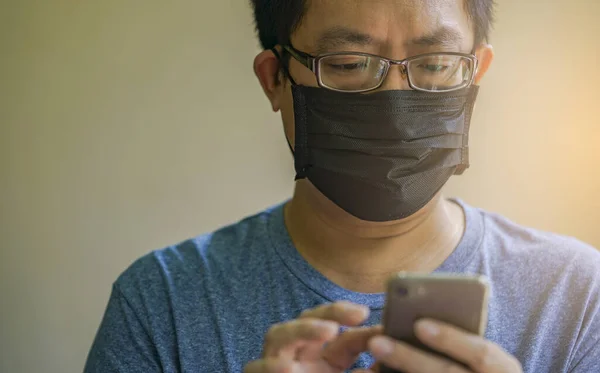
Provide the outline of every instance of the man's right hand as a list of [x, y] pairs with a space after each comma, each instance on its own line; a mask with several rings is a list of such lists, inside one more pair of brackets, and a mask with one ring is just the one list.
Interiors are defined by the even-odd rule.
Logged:
[[[297, 319], [271, 327], [266, 336], [261, 359], [249, 363], [244, 369], [244, 373], [299, 373], [303, 372], [318, 373], [339, 373], [344, 372], [350, 368], [362, 352], [368, 350], [368, 342], [372, 337], [381, 333], [381, 327], [358, 328], [366, 320], [369, 314], [369, 308], [347, 302], [338, 302], [320, 306], [303, 312]], [[351, 327], [346, 331], [339, 334], [340, 326]]]

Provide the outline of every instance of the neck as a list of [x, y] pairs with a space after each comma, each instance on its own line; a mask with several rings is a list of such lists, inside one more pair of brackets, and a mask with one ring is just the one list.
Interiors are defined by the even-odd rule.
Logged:
[[345, 212], [324, 196], [309, 181], [303, 180], [297, 183], [293, 199], [285, 206], [285, 221], [292, 240], [299, 253], [314, 267], [331, 281], [349, 290], [365, 293], [384, 292], [386, 278], [399, 271], [422, 272], [431, 272], [441, 265], [455, 249], [460, 241], [465, 229], [464, 214], [462, 208], [453, 202], [446, 200], [439, 194], [422, 209], [408, 218], [396, 221], [380, 223], [362, 221]]

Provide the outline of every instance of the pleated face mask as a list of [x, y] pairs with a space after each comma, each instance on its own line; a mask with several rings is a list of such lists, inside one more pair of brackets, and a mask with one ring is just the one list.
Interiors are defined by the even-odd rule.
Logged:
[[295, 122], [295, 141], [294, 156], [297, 179], [307, 178], [319, 191], [344, 210], [362, 220], [382, 222], [406, 218], [424, 207], [437, 193], [452, 175], [462, 173], [468, 166], [468, 134], [471, 116], [479, 86], [472, 85], [456, 91], [431, 93], [412, 90], [381, 91], [369, 94], [348, 93], [292, 84]]

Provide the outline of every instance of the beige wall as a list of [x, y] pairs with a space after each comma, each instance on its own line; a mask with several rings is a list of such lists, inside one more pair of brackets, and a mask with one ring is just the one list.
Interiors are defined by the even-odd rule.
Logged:
[[[106, 302], [112, 281], [130, 262], [146, 252], [214, 228], [287, 198], [292, 189], [292, 166], [277, 116], [272, 114], [251, 72], [252, 58], [258, 50], [245, 0], [195, 1], [60, 1], [2, 0], [0, 6], [0, 372], [80, 372]], [[596, 0], [550, 1], [500, 0], [499, 21], [493, 40], [497, 53], [496, 63], [485, 82], [474, 119], [471, 171], [450, 183], [449, 192], [474, 204], [504, 213], [522, 223], [573, 235], [600, 247], [599, 161], [600, 125], [599, 22], [600, 2]]]

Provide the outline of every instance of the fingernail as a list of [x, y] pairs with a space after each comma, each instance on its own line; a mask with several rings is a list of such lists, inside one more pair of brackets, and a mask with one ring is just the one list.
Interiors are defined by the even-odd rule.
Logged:
[[388, 355], [392, 353], [394, 349], [394, 343], [390, 340], [384, 337], [376, 337], [371, 340], [371, 348], [376, 355], [383, 356]]
[[370, 308], [366, 306], [361, 305], [356, 309], [358, 310], [364, 315], [368, 315], [370, 312]]
[[330, 321], [320, 320], [314, 320], [313, 323], [316, 327], [321, 328], [327, 331], [336, 332], [338, 331], [339, 327], [336, 323]]
[[351, 303], [353, 302], [344, 301], [340, 301], [338, 304], [346, 310], [353, 310], [360, 309], [364, 308], [364, 306], [359, 304]]
[[350, 303], [343, 303], [342, 305], [346, 311], [354, 312], [358, 312], [362, 315], [367, 316], [370, 311], [369, 307], [362, 305]]
[[433, 338], [437, 336], [440, 332], [440, 330], [438, 326], [434, 323], [430, 321], [426, 320], [422, 320], [417, 323], [416, 328], [417, 326], [417, 331], [422, 335], [428, 338]]

